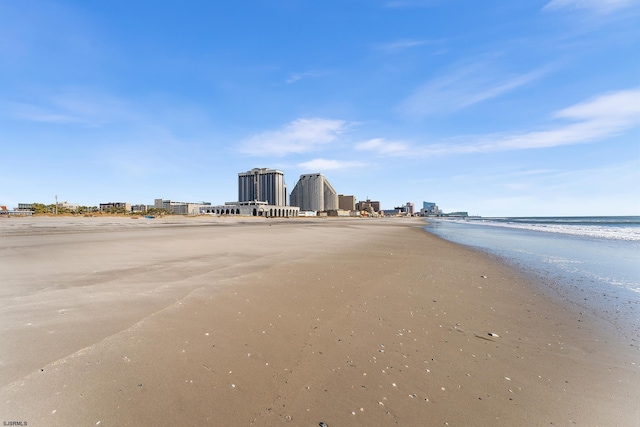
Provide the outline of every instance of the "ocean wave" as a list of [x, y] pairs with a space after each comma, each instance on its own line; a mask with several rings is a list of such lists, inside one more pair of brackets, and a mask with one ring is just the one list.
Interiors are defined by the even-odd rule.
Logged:
[[504, 219], [501, 221], [485, 220], [463, 221], [456, 221], [496, 227], [519, 229], [535, 231], [588, 237], [610, 239], [633, 241], [640, 241], [640, 227], [634, 226], [606, 225], [577, 225], [569, 222], [561, 223], [550, 223], [552, 222], [540, 223], [514, 222]]

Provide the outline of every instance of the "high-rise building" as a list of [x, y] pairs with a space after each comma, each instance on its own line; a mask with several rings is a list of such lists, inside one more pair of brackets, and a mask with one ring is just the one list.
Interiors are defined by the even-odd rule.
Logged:
[[270, 205], [282, 206], [286, 206], [286, 186], [284, 180], [284, 174], [282, 171], [264, 168], [254, 168], [252, 170], [238, 174], [238, 202], [250, 202], [257, 201], [266, 202]]
[[339, 205], [338, 200], [338, 195], [326, 178], [321, 174], [317, 173], [315, 174], [305, 174], [301, 175], [299, 180], [291, 193], [290, 200], [292, 206], [298, 206], [301, 211], [313, 211], [320, 212], [338, 209]]

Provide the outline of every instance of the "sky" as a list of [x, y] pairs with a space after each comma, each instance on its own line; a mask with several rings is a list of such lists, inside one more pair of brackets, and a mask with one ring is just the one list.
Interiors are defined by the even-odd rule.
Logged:
[[434, 202], [445, 212], [461, 211], [486, 216], [640, 215], [640, 0], [349, 0], [189, 1], [74, 1], [0, 0], [0, 204], [15, 208], [20, 203], [65, 201], [90, 206], [108, 202], [152, 204], [155, 198], [218, 204], [237, 200], [237, 174], [257, 167], [283, 170], [289, 193], [302, 173], [323, 173], [338, 193], [379, 201], [383, 210], [413, 202], [420, 209], [423, 201]]

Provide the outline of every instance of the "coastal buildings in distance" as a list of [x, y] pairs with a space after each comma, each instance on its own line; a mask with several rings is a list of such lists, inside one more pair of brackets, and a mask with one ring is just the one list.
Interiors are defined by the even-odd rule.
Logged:
[[270, 217], [289, 217], [298, 216], [300, 209], [296, 206], [287, 206], [286, 201], [286, 185], [284, 181], [284, 173], [278, 170], [263, 168], [255, 168], [249, 171], [238, 173], [238, 201], [227, 202], [223, 205], [205, 207], [200, 213], [219, 215], [236, 215]]
[[[213, 205], [208, 202], [179, 202], [163, 199], [155, 199], [153, 205], [132, 205], [127, 202], [116, 202], [102, 203], [97, 207], [88, 208], [66, 203], [56, 203], [55, 214], [59, 209], [71, 213], [101, 212], [106, 213], [139, 213], [187, 215], [207, 214], [212, 215], [232, 215], [262, 217], [333, 216], [447, 216], [464, 217], [468, 216], [466, 212], [456, 212], [445, 215], [434, 202], [423, 202], [423, 208], [417, 213], [412, 202], [408, 202], [391, 210], [381, 210], [380, 202], [368, 198], [363, 201], [357, 201], [355, 196], [339, 194], [322, 173], [302, 174], [293, 189], [287, 202], [287, 189], [283, 171], [265, 168], [255, 168], [245, 172], [238, 173], [238, 201], [226, 202], [222, 205]], [[45, 211], [35, 209], [35, 204], [19, 204], [17, 212], [0, 209], [0, 216], [31, 212], [51, 213], [55, 210], [50, 206], [41, 205]]]

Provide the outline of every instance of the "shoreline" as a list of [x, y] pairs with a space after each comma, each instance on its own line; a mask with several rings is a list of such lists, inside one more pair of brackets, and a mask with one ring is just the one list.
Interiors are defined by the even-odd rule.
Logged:
[[[617, 286], [627, 280], [627, 276], [616, 271], [617, 276], [610, 276], [611, 270], [602, 279], [602, 271], [596, 271], [587, 263], [605, 264], [604, 260], [612, 260], [619, 256], [624, 259], [636, 257], [637, 252], [625, 247], [618, 252], [608, 249], [622, 245], [629, 246], [634, 242], [613, 240], [613, 244], [605, 239], [597, 239], [590, 236], [575, 237], [572, 233], [568, 238], [570, 242], [582, 240], [585, 247], [592, 247], [590, 251], [591, 259], [573, 254], [573, 258], [564, 258], [565, 265], [576, 265], [571, 270], [567, 268], [558, 268], [548, 260], [559, 259], [566, 255], [559, 255], [551, 249], [555, 245], [568, 245], [565, 241], [555, 242], [556, 234], [530, 230], [525, 233], [532, 233], [533, 243], [521, 238], [522, 246], [516, 246], [510, 234], [513, 229], [494, 226], [496, 231], [494, 241], [487, 240], [479, 241], [474, 228], [485, 226], [473, 224], [473, 228], [469, 232], [469, 237], [462, 233], [449, 235], [450, 241], [496, 257], [498, 261], [533, 277], [535, 283], [539, 283], [542, 292], [564, 302], [579, 312], [587, 312], [607, 323], [609, 332], [628, 340], [634, 346], [638, 347], [640, 343], [640, 319], [637, 309], [640, 302], [637, 289], [627, 286]], [[431, 224], [424, 229], [433, 235], [446, 239]], [[630, 265], [620, 265], [622, 271], [631, 272]], [[546, 241], [549, 248], [540, 247], [540, 241]], [[634, 265], [633, 270], [637, 273], [637, 266]], [[499, 242], [497, 246], [490, 243]], [[605, 246], [608, 252], [602, 251]], [[583, 248], [575, 248], [578, 252]]]
[[[11, 344], [1, 352], [0, 417], [3, 421], [26, 420], [31, 425], [154, 425], [172, 423], [223, 425], [341, 425], [424, 425], [426, 419], [432, 425], [517, 425], [530, 424], [631, 425], [640, 420], [636, 399], [640, 388], [638, 350], [612, 334], [600, 322], [541, 292], [534, 279], [482, 252], [446, 241], [421, 229], [422, 222], [409, 219], [332, 219], [234, 222], [218, 228], [205, 221], [168, 223], [155, 227], [109, 225], [80, 233], [2, 234], [0, 257], [4, 282], [0, 290], [9, 304], [0, 316], [4, 339]], [[51, 273], [62, 279], [50, 283]]]

